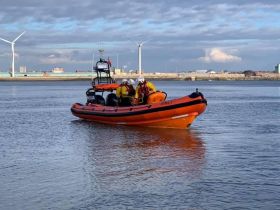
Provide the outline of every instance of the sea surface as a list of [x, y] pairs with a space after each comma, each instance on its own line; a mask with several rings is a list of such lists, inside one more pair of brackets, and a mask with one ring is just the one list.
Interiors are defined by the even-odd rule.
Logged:
[[190, 94], [198, 88], [208, 100], [207, 110], [199, 116], [188, 130], [162, 129], [104, 125], [80, 120], [71, 114], [70, 108], [73, 103], [86, 101], [85, 92], [91, 81], [52, 81], [26, 82], [0, 82], [0, 210], [57, 209], [189, 209], [194, 210], [207, 209], [280, 209], [280, 81], [153, 81], [158, 88], [168, 93], [168, 100]]

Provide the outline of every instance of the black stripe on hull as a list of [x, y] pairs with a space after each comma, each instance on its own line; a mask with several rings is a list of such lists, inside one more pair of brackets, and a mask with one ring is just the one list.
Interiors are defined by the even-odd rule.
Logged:
[[204, 99], [198, 99], [200, 100], [196, 100], [188, 102], [177, 104], [162, 107], [154, 108], [149, 108], [144, 110], [127, 112], [123, 113], [108, 113], [104, 112], [82, 111], [77, 110], [73, 108], [71, 108], [72, 113], [75, 114], [91, 115], [95, 116], [110, 117], [122, 117], [135, 115], [139, 115], [144, 114], [157, 112], [169, 110], [189, 106], [200, 104], [203, 104], [207, 105], [207, 101]]

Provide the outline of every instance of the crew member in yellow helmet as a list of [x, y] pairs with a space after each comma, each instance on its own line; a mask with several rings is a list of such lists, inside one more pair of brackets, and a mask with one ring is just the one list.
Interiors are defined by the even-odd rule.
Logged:
[[116, 90], [116, 96], [118, 97], [119, 105], [122, 106], [130, 106], [131, 104], [133, 94], [134, 96], [135, 91], [132, 85], [129, 84], [127, 79], [123, 79], [121, 84]]
[[146, 104], [147, 103], [147, 99], [150, 93], [156, 92], [156, 88], [153, 83], [145, 80], [144, 77], [139, 77], [138, 80], [138, 84], [136, 88], [135, 98], [134, 103], [142, 104]]

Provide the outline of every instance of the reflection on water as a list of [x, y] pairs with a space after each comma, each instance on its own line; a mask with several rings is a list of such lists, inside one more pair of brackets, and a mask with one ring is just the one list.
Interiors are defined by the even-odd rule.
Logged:
[[145, 128], [114, 126], [102, 125], [78, 120], [73, 122], [75, 129], [75, 134], [79, 136], [83, 135], [83, 139], [87, 139], [86, 143], [87, 147], [83, 149], [83, 153], [88, 155], [84, 163], [84, 169], [94, 180], [99, 187], [114, 183], [121, 186], [125, 182], [130, 182], [161, 179], [167, 175], [186, 176], [190, 179], [198, 177], [201, 173], [202, 167], [205, 161], [205, 148], [203, 143], [198, 134], [190, 130], [159, 129]]
[[145, 150], [156, 152], [156, 154], [152, 153], [150, 154], [151, 156], [156, 155], [164, 157], [164, 156], [173, 157], [180, 157], [184, 156], [190, 159], [196, 159], [203, 160], [204, 156], [205, 149], [202, 141], [197, 134], [189, 130], [163, 129], [141, 128], [130, 128], [126, 129], [122, 129], [121, 131], [125, 137], [121, 147], [128, 149], [136, 149]]
[[[190, 130], [164, 129], [157, 129], [140, 127], [138, 128], [134, 127], [132, 128], [122, 128], [121, 132], [122, 131], [126, 137], [127, 135], [126, 141], [127, 142], [123, 144], [128, 148], [133, 147], [146, 148], [160, 146], [172, 146], [188, 151], [193, 151], [197, 150], [200, 151], [203, 145], [201, 140], [196, 133]], [[133, 138], [131, 138], [131, 134], [133, 134]]]

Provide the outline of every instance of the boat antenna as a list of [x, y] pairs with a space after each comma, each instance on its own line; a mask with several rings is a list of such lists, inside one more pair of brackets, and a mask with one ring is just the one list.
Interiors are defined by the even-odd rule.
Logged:
[[100, 49], [98, 50], [100, 54], [100, 58], [103, 58], [104, 50], [105, 49]]
[[93, 49], [92, 60], [92, 70], [91, 68], [92, 72], [91, 77], [91, 81], [93, 81], [93, 71], [95, 67], [94, 68], [94, 64], [95, 56], [94, 51]]

